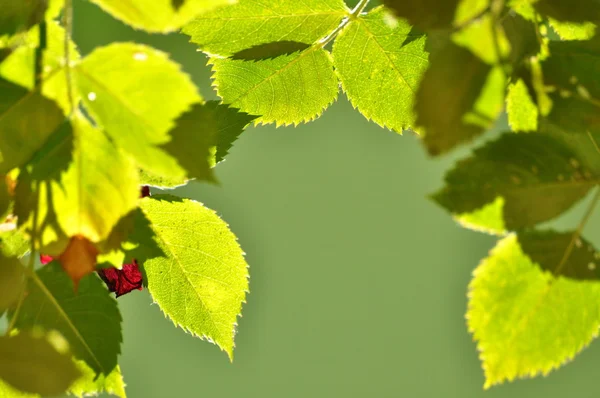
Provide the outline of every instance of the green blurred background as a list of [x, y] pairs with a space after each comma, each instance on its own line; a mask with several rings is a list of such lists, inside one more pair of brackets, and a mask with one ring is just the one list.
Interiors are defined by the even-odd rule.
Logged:
[[[229, 222], [246, 252], [251, 274], [250, 291], [240, 320], [233, 364], [216, 346], [189, 336], [166, 319], [145, 290], [119, 298], [124, 318], [124, 341], [121, 363], [130, 398], [210, 397], [596, 397], [600, 391], [600, 342], [592, 345], [567, 366], [543, 379], [524, 380], [485, 391], [476, 349], [465, 327], [466, 293], [472, 270], [493, 245], [495, 238], [461, 229], [449, 216], [425, 197], [441, 185], [444, 172], [465, 150], [440, 160], [430, 160], [413, 134], [401, 136], [369, 123], [342, 96], [318, 121], [295, 128], [251, 127], [244, 133], [227, 158], [216, 170], [220, 186], [192, 182], [175, 193], [202, 201]], [[75, 1], [74, 37], [83, 55], [112, 41], [137, 41], [168, 51], [191, 74], [207, 99], [214, 99], [205, 57], [181, 35], [149, 35], [128, 28], [84, 0]]]

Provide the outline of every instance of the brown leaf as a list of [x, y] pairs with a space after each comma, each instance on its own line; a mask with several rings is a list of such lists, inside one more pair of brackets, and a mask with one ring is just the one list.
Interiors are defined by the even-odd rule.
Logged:
[[71, 238], [70, 242], [65, 250], [58, 258], [63, 268], [73, 281], [74, 283], [75, 290], [77, 290], [78, 284], [81, 279], [95, 270], [97, 259], [98, 251], [94, 244], [90, 242], [87, 238], [80, 236], [76, 236]]

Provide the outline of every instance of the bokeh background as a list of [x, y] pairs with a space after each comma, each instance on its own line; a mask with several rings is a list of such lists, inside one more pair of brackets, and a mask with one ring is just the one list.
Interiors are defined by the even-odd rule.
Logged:
[[[206, 397], [458, 397], [462, 398], [541, 397], [596, 397], [600, 392], [600, 341], [584, 351], [574, 362], [547, 377], [521, 381], [483, 391], [483, 376], [475, 346], [465, 327], [466, 293], [472, 270], [493, 246], [496, 238], [462, 229], [445, 213], [425, 197], [441, 186], [444, 171], [458, 158], [468, 153], [465, 149], [442, 159], [430, 160], [413, 134], [400, 136], [365, 120], [341, 94], [339, 100], [317, 121], [294, 128], [250, 127], [235, 145], [228, 159], [215, 169], [221, 186], [193, 182], [174, 193], [199, 200], [217, 211], [232, 226], [247, 254], [251, 275], [251, 289], [239, 323], [234, 363], [215, 346], [184, 333], [164, 317], [145, 290], [119, 298], [124, 318], [124, 342], [121, 362], [129, 398]], [[75, 0], [74, 35], [82, 54], [114, 41], [137, 41], [168, 51], [194, 79], [206, 99], [216, 98], [210, 85], [210, 72], [205, 57], [182, 35], [150, 35], [130, 29], [85, 0]], [[577, 219], [577, 209], [559, 222], [567, 225]], [[593, 221], [587, 237], [600, 231]]]

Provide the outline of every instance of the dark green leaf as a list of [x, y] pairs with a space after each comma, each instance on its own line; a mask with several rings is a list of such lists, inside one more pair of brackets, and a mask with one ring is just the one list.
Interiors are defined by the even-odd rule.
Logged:
[[523, 251], [533, 262], [538, 264], [543, 269], [550, 272], [556, 276], [561, 276], [581, 280], [600, 280], [600, 255], [591, 243], [582, 238], [574, 231], [560, 233], [553, 231], [528, 231], [517, 234], [518, 241]]
[[[433, 55], [429, 67], [425, 73], [416, 95], [415, 109], [417, 116], [416, 124], [424, 129], [425, 134], [424, 141], [426, 148], [431, 155], [438, 155], [448, 151], [457, 145], [468, 141], [481, 133], [492, 124], [501, 109], [503, 99], [504, 81], [500, 73], [500, 80], [492, 68], [483, 62], [469, 51], [452, 43], [448, 42], [446, 46]], [[492, 98], [478, 103], [478, 99], [488, 96]]]
[[536, 26], [532, 22], [527, 20], [518, 14], [510, 13], [502, 21], [502, 26], [505, 34], [511, 46], [510, 59], [513, 65], [519, 65], [529, 57], [537, 55], [541, 49], [540, 43], [536, 31]]
[[545, 119], [542, 129], [557, 128], [567, 133], [600, 133], [600, 106], [594, 104], [586, 100], [575, 96], [567, 97], [563, 97], [559, 94], [554, 94], [549, 97], [552, 99], [552, 107], [551, 111]]
[[43, 20], [48, 4], [48, 0], [0, 0], [0, 31], [0, 35], [13, 35], [19, 32], [27, 30]]
[[66, 391], [72, 382], [81, 375], [68, 353], [57, 350], [48, 338], [22, 332], [18, 335], [9, 337], [5, 336], [0, 336], [0, 378], [15, 388], [25, 392], [53, 396], [58, 395]]
[[571, 0], [567, 1], [563, 0], [539, 0], [533, 4], [539, 12], [560, 21], [582, 22], [589, 21], [600, 21], [600, 0]]
[[251, 115], [215, 101], [211, 101], [205, 104], [205, 107], [212, 110], [214, 119], [217, 127], [216, 142], [215, 163], [221, 162], [228, 154], [233, 144], [244, 130], [257, 116]]
[[85, 277], [79, 282], [78, 293], [74, 291], [73, 283], [58, 262], [54, 261], [38, 270], [31, 279], [27, 295], [16, 323], [17, 329], [28, 329], [34, 326], [42, 326], [48, 329], [55, 329], [61, 332], [69, 342], [75, 357], [85, 361], [96, 373], [110, 374], [117, 364], [122, 339], [121, 318], [115, 299], [111, 297], [103, 282], [94, 273]]
[[434, 200], [453, 214], [466, 225], [501, 233], [505, 231], [529, 227], [557, 216], [568, 209], [584, 197], [590, 189], [600, 182], [600, 158], [593, 144], [587, 135], [531, 133], [525, 134], [506, 133], [497, 140], [489, 143], [475, 150], [472, 156], [460, 161], [456, 165], [446, 176], [446, 186], [433, 196]]
[[16, 257], [8, 257], [0, 253], [0, 313], [9, 308], [16, 303], [24, 287], [24, 281], [25, 283], [23, 266]]
[[423, 29], [433, 29], [446, 28], [451, 26], [454, 20], [457, 8], [460, 0], [383, 0], [384, 4], [395, 12], [399, 17], [407, 19], [410, 24], [417, 26]]

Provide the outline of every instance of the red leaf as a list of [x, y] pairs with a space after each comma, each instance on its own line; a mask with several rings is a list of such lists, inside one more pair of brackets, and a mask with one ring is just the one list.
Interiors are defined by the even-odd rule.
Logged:
[[133, 263], [124, 264], [121, 270], [114, 268], [99, 269], [97, 271], [99, 275], [104, 281], [107, 284], [109, 291], [116, 293], [116, 297], [118, 297], [128, 293], [135, 289], [142, 290], [143, 277], [136, 259], [133, 259]]
[[150, 191], [150, 187], [147, 185], [143, 185], [141, 189], [140, 198], [142, 198], [146, 197], [151, 196]]
[[40, 254], [40, 261], [42, 265], [46, 265], [47, 264], [54, 260], [54, 257], [48, 255]]

